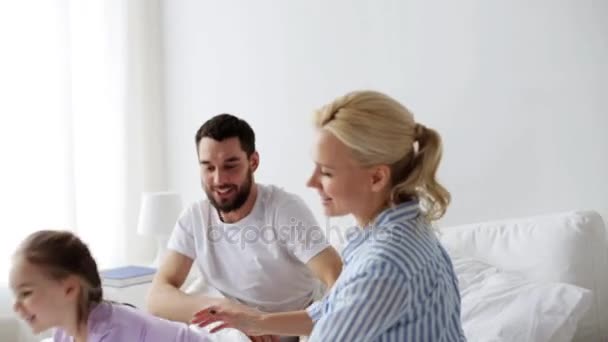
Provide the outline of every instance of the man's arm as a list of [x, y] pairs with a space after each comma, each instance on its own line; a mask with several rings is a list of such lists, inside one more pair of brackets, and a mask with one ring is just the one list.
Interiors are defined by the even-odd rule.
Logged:
[[329, 291], [338, 278], [342, 269], [342, 262], [340, 257], [336, 250], [333, 247], [329, 246], [308, 261], [307, 265], [314, 275], [323, 282]]
[[188, 323], [195, 313], [206, 307], [216, 303], [218, 300], [209, 297], [198, 295], [189, 295], [180, 290], [191, 268], [193, 263], [192, 259], [175, 251], [169, 250], [153, 280], [152, 285], [147, 298], [147, 310], [154, 315], [175, 321], [179, 321]]
[[327, 289], [331, 288], [339, 276], [342, 269], [342, 262], [340, 257], [336, 250], [328, 243], [327, 238], [314, 216], [312, 212], [301, 198], [294, 195], [290, 199], [283, 202], [277, 207], [276, 215], [277, 219], [276, 226], [279, 230], [280, 238], [284, 238], [291, 253], [298, 259], [305, 264], [317, 278], [323, 282]]

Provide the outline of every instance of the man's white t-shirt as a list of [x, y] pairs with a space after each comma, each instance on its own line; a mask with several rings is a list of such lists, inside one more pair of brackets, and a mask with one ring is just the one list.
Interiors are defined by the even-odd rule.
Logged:
[[168, 248], [193, 259], [208, 284], [219, 291], [225, 296], [267, 312], [275, 312], [299, 310], [306, 308], [311, 302], [318, 282], [306, 265], [309, 260], [329, 246], [326, 237], [310, 210], [304, 203], [302, 199], [275, 186], [257, 184], [258, 192], [254, 206], [249, 215], [237, 222], [231, 224], [222, 222], [217, 211], [207, 199], [197, 201], [184, 211], [178, 220], [168, 244]]

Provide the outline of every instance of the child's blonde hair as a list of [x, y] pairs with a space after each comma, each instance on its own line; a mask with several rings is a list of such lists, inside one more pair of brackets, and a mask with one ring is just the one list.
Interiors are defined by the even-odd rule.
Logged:
[[434, 130], [414, 121], [413, 115], [401, 104], [387, 95], [374, 91], [355, 91], [338, 98], [315, 112], [315, 125], [330, 132], [351, 149], [356, 160], [364, 166], [369, 166], [385, 164], [390, 166], [392, 185], [390, 203], [394, 205], [413, 199], [419, 200], [426, 219], [432, 221], [441, 218], [445, 213], [451, 199], [450, 194], [436, 179], [436, 174], [442, 155], [442, 144], [439, 134]]

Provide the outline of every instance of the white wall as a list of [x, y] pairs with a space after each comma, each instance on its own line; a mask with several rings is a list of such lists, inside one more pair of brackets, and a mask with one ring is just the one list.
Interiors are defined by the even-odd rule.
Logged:
[[422, 1], [385, 0], [229, 1], [169, 0], [164, 1], [164, 34], [166, 54], [167, 130], [170, 187], [183, 193], [188, 201], [201, 197], [193, 138], [199, 124], [220, 111], [237, 114], [249, 121], [257, 133], [262, 162], [257, 178], [259, 182], [279, 184], [304, 196], [320, 214], [317, 196], [303, 185], [313, 166], [309, 156], [311, 110], [351, 89], [370, 88], [384, 91], [404, 102], [422, 122], [441, 131], [445, 142], [445, 156], [440, 176], [454, 196], [454, 202], [443, 225], [580, 208], [596, 209], [608, 218], [608, 28], [608, 2], [585, 0], [549, 1]]

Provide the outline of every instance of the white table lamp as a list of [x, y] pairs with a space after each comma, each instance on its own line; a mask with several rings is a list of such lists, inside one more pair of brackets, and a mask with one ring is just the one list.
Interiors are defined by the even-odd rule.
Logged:
[[139, 235], [154, 236], [157, 240], [157, 247], [156, 256], [153, 262], [152, 266], [158, 268], [166, 250], [166, 245], [178, 218], [182, 210], [182, 202], [179, 194], [171, 192], [150, 192], [142, 194], [142, 199], [137, 231]]

